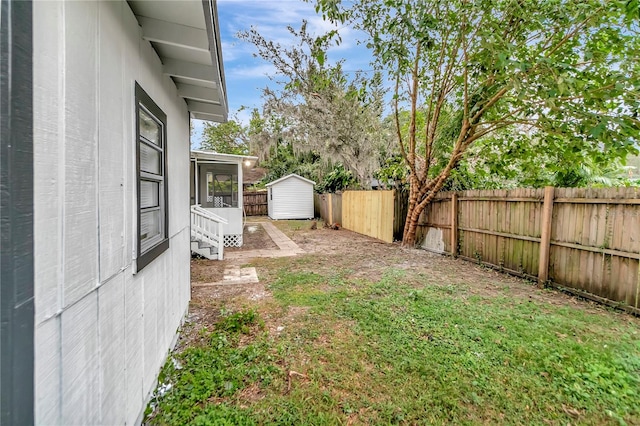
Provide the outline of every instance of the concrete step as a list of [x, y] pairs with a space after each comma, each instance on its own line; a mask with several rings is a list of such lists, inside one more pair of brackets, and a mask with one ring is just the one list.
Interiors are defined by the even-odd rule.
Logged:
[[211, 260], [218, 260], [218, 252], [217, 248], [210, 245], [206, 243], [199, 241], [191, 241], [191, 250], [192, 252]]

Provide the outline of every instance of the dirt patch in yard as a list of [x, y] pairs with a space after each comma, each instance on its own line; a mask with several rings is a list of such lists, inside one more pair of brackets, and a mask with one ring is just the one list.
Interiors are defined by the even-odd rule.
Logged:
[[225, 251], [230, 252], [264, 249], [270, 250], [278, 248], [271, 238], [264, 229], [262, 225], [258, 223], [248, 223], [244, 226], [243, 241], [243, 246], [239, 248], [233, 247], [226, 248]]
[[[209, 260], [199, 257], [193, 257], [191, 261], [191, 282], [196, 284], [205, 283], [212, 283], [222, 281], [224, 269], [230, 264], [226, 261]], [[245, 225], [243, 237], [243, 246], [239, 248], [235, 247], [229, 247], [224, 249], [225, 252], [233, 252], [255, 250], [259, 249], [274, 250], [279, 249], [264, 229], [262, 225], [258, 223], [249, 223]]]
[[209, 283], [221, 281], [223, 277], [223, 272], [227, 263], [226, 261], [212, 261], [204, 258], [192, 257], [191, 262], [191, 283]]
[[[280, 270], [298, 271], [308, 270], [321, 275], [341, 274], [345, 278], [377, 281], [392, 271], [402, 272], [402, 281], [413, 283], [418, 287], [426, 284], [447, 286], [452, 292], [465, 293], [460, 296], [502, 297], [507, 296], [513, 299], [542, 301], [554, 305], [570, 305], [590, 311], [600, 311], [606, 308], [598, 304], [582, 300], [555, 290], [537, 288], [535, 283], [505, 274], [475, 263], [436, 254], [419, 249], [404, 248], [397, 242], [390, 244], [343, 229], [335, 230], [323, 227], [319, 221], [316, 229], [312, 229], [312, 220], [288, 221], [272, 221], [275, 225], [304, 250], [307, 254], [289, 258], [262, 258], [251, 260], [251, 266], [257, 267], [260, 283], [255, 285], [206, 287], [193, 290], [192, 310], [201, 299], [214, 299], [223, 303], [243, 300], [247, 303], [269, 297], [266, 287]], [[196, 283], [221, 281], [224, 270], [231, 261], [213, 261], [198, 259], [192, 261], [192, 282]], [[269, 247], [278, 249], [261, 225], [251, 223], [259, 229], [245, 233], [245, 244], [238, 250], [243, 251]]]
[[[470, 295], [486, 297], [499, 297], [504, 296], [541, 301], [555, 305], [570, 305], [591, 311], [609, 309], [599, 304], [588, 301], [551, 289], [538, 289], [536, 283], [506, 274], [479, 264], [433, 253], [421, 249], [403, 248], [400, 242], [388, 243], [343, 229], [335, 230], [323, 227], [321, 220], [317, 225], [317, 229], [311, 229], [312, 221], [275, 221], [274, 224], [305, 251], [312, 255], [304, 267], [311, 265], [319, 272], [330, 270], [346, 270], [350, 272], [350, 277], [373, 280], [380, 279], [390, 268], [404, 271], [403, 281], [415, 282], [418, 287], [424, 284], [454, 286], [456, 291], [465, 291]], [[262, 261], [266, 266], [274, 262], [267, 259]]]

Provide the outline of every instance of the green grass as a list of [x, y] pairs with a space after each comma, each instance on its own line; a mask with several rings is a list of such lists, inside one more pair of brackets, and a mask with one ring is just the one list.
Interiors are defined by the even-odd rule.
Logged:
[[[289, 237], [293, 237], [298, 232], [302, 230], [307, 230], [310, 228], [313, 221], [311, 220], [281, 220], [272, 222], [275, 226]], [[322, 227], [323, 223], [321, 221], [317, 223], [317, 227]]]
[[[347, 424], [497, 423], [504, 424], [640, 424], [640, 335], [637, 322], [619, 313], [553, 305], [496, 292], [495, 296], [473, 296], [464, 285], [455, 286], [429, 282], [428, 277], [407, 277], [402, 270], [390, 270], [376, 281], [348, 279], [348, 271], [336, 270], [324, 275], [303, 270], [295, 272], [283, 268], [274, 272], [275, 278], [270, 287], [282, 316], [292, 307], [306, 307], [278, 334], [268, 334], [256, 312], [251, 310], [225, 317], [203, 343], [174, 355], [183, 366], [179, 370], [169, 361], [162, 372], [160, 382], [174, 385], [165, 395], [153, 401], [158, 407], [150, 421], [156, 424]], [[288, 370], [298, 371], [307, 377], [293, 376], [289, 389]]]

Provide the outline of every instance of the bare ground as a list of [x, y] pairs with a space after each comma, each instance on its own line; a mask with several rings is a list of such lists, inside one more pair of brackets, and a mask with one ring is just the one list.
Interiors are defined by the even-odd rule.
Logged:
[[256, 222], [249, 222], [244, 226], [243, 245], [241, 248], [227, 248], [226, 251], [232, 252], [239, 251], [243, 251], [261, 249], [277, 249], [277, 246], [269, 236], [262, 226]]
[[[513, 299], [523, 301], [533, 300], [552, 305], [567, 305], [593, 313], [604, 312], [609, 308], [553, 290], [538, 289], [534, 283], [499, 272], [471, 262], [431, 253], [424, 250], [405, 248], [398, 243], [389, 244], [344, 229], [336, 230], [323, 228], [320, 221], [315, 229], [311, 229], [313, 221], [277, 221], [272, 222], [307, 253], [293, 258], [258, 258], [251, 261], [250, 266], [256, 267], [260, 283], [241, 285], [218, 285], [193, 288], [189, 321], [199, 324], [196, 328], [209, 327], [217, 321], [222, 309], [234, 310], [251, 307], [259, 311], [270, 331], [277, 334], [278, 328], [304, 314], [304, 310], [289, 309], [292, 312], [282, 312], [270, 295], [268, 287], [279, 270], [304, 270], [328, 276], [340, 270], [344, 278], [378, 280], [389, 270], [402, 270], [406, 272], [402, 279], [417, 286], [427, 283], [434, 285], [451, 286], [457, 290], [464, 289], [467, 296], [498, 297], [508, 296]], [[231, 265], [230, 261], [192, 260], [192, 282], [214, 282], [219, 281], [225, 268]], [[268, 247], [267, 234], [263, 231], [245, 236], [247, 244], [242, 250]], [[635, 317], [625, 316], [624, 321], [638, 321]], [[273, 249], [278, 250], [274, 243], [269, 239]]]
[[[196, 284], [217, 282], [222, 280], [224, 269], [230, 264], [226, 261], [213, 261], [198, 257], [193, 257], [191, 261], [191, 282]], [[234, 252], [261, 249], [272, 249], [277, 250], [277, 246], [259, 223], [246, 223], [243, 238], [243, 246], [239, 248], [230, 247], [225, 249], [225, 252]]]

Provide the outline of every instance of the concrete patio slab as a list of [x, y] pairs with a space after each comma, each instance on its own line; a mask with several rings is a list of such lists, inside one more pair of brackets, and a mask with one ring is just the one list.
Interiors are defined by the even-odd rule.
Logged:
[[208, 283], [195, 283], [191, 285], [194, 287], [203, 287], [221, 285], [230, 285], [249, 284], [258, 283], [259, 281], [255, 267], [241, 268], [235, 265], [231, 265], [226, 269], [224, 271], [223, 281]]
[[256, 269], [252, 267], [242, 269], [239, 265], [248, 260], [261, 257], [265, 258], [292, 257], [305, 252], [282, 232], [271, 223], [262, 222], [247, 222], [247, 225], [261, 225], [269, 236], [279, 248], [275, 249], [262, 249], [254, 250], [225, 252], [224, 259], [232, 263], [223, 271], [223, 278], [221, 281], [206, 283], [193, 283], [191, 287], [206, 287], [224, 285], [232, 285], [253, 284], [259, 282]]
[[273, 224], [269, 222], [262, 222], [261, 224], [267, 233], [281, 250], [288, 250], [297, 251], [304, 254], [304, 251]]
[[279, 257], [292, 257], [306, 252], [302, 249], [275, 226], [269, 222], [247, 222], [247, 225], [261, 225], [270, 237], [278, 247], [278, 249], [264, 249], [244, 251], [229, 252], [224, 255], [225, 260], [245, 260], [258, 257], [276, 258]]

